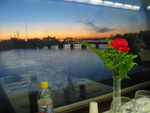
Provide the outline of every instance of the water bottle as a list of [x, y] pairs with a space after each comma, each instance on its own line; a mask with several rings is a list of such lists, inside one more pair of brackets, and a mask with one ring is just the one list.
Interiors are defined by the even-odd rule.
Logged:
[[44, 81], [40, 83], [41, 90], [39, 92], [37, 99], [38, 109], [38, 113], [53, 113], [53, 101], [50, 90], [48, 88], [49, 85], [47, 81]]

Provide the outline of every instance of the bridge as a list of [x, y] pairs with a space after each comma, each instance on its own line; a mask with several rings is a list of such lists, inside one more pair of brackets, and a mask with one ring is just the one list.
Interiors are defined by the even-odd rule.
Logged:
[[[90, 41], [84, 41], [87, 42], [93, 45], [94, 46], [98, 49], [102, 47], [106, 47], [107, 46], [107, 43], [108, 41], [93, 41], [93, 40], [92, 41], [91, 40]], [[72, 44], [72, 43], [60, 43], [60, 44], [58, 44], [58, 48], [62, 49], [61, 48], [64, 48], [65, 44], [70, 44], [70, 47], [72, 49], [76, 47], [76, 44]], [[81, 45], [81, 47], [83, 49], [87, 48], [85, 45]], [[100, 46], [102, 46], [100, 47]]]

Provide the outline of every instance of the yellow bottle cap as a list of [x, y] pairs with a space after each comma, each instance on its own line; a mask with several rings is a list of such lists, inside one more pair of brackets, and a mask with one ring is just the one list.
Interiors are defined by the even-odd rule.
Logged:
[[40, 83], [40, 87], [43, 88], [48, 88], [48, 84], [49, 85], [47, 81], [44, 81]]

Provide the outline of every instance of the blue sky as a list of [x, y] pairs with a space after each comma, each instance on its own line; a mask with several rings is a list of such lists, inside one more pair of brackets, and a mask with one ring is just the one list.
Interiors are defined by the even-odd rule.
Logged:
[[146, 30], [146, 22], [145, 18], [144, 11], [140, 10], [141, 11], [135, 11], [104, 6], [98, 6], [87, 4], [80, 3], [76, 2], [64, 2], [61, 0], [1, 0], [0, 3], [0, 38], [6, 39], [15, 36], [18, 31], [19, 33], [19, 38], [26, 38], [26, 27], [28, 30], [28, 38], [41, 38], [47, 36], [54, 36], [57, 38], [63, 38], [68, 37], [81, 38], [81, 37], [85, 38], [106, 37], [119, 33], [121, 34], [129, 32], [137, 32], [141, 30]]

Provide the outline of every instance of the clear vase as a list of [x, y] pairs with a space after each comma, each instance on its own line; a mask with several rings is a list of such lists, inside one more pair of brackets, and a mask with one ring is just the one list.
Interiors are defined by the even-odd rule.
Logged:
[[121, 103], [121, 79], [115, 76], [113, 76], [113, 113], [115, 113], [119, 112], [117, 108], [118, 108], [119, 105], [120, 107]]
[[120, 97], [121, 95], [121, 79], [115, 76], [113, 76], [113, 99], [117, 97]]

